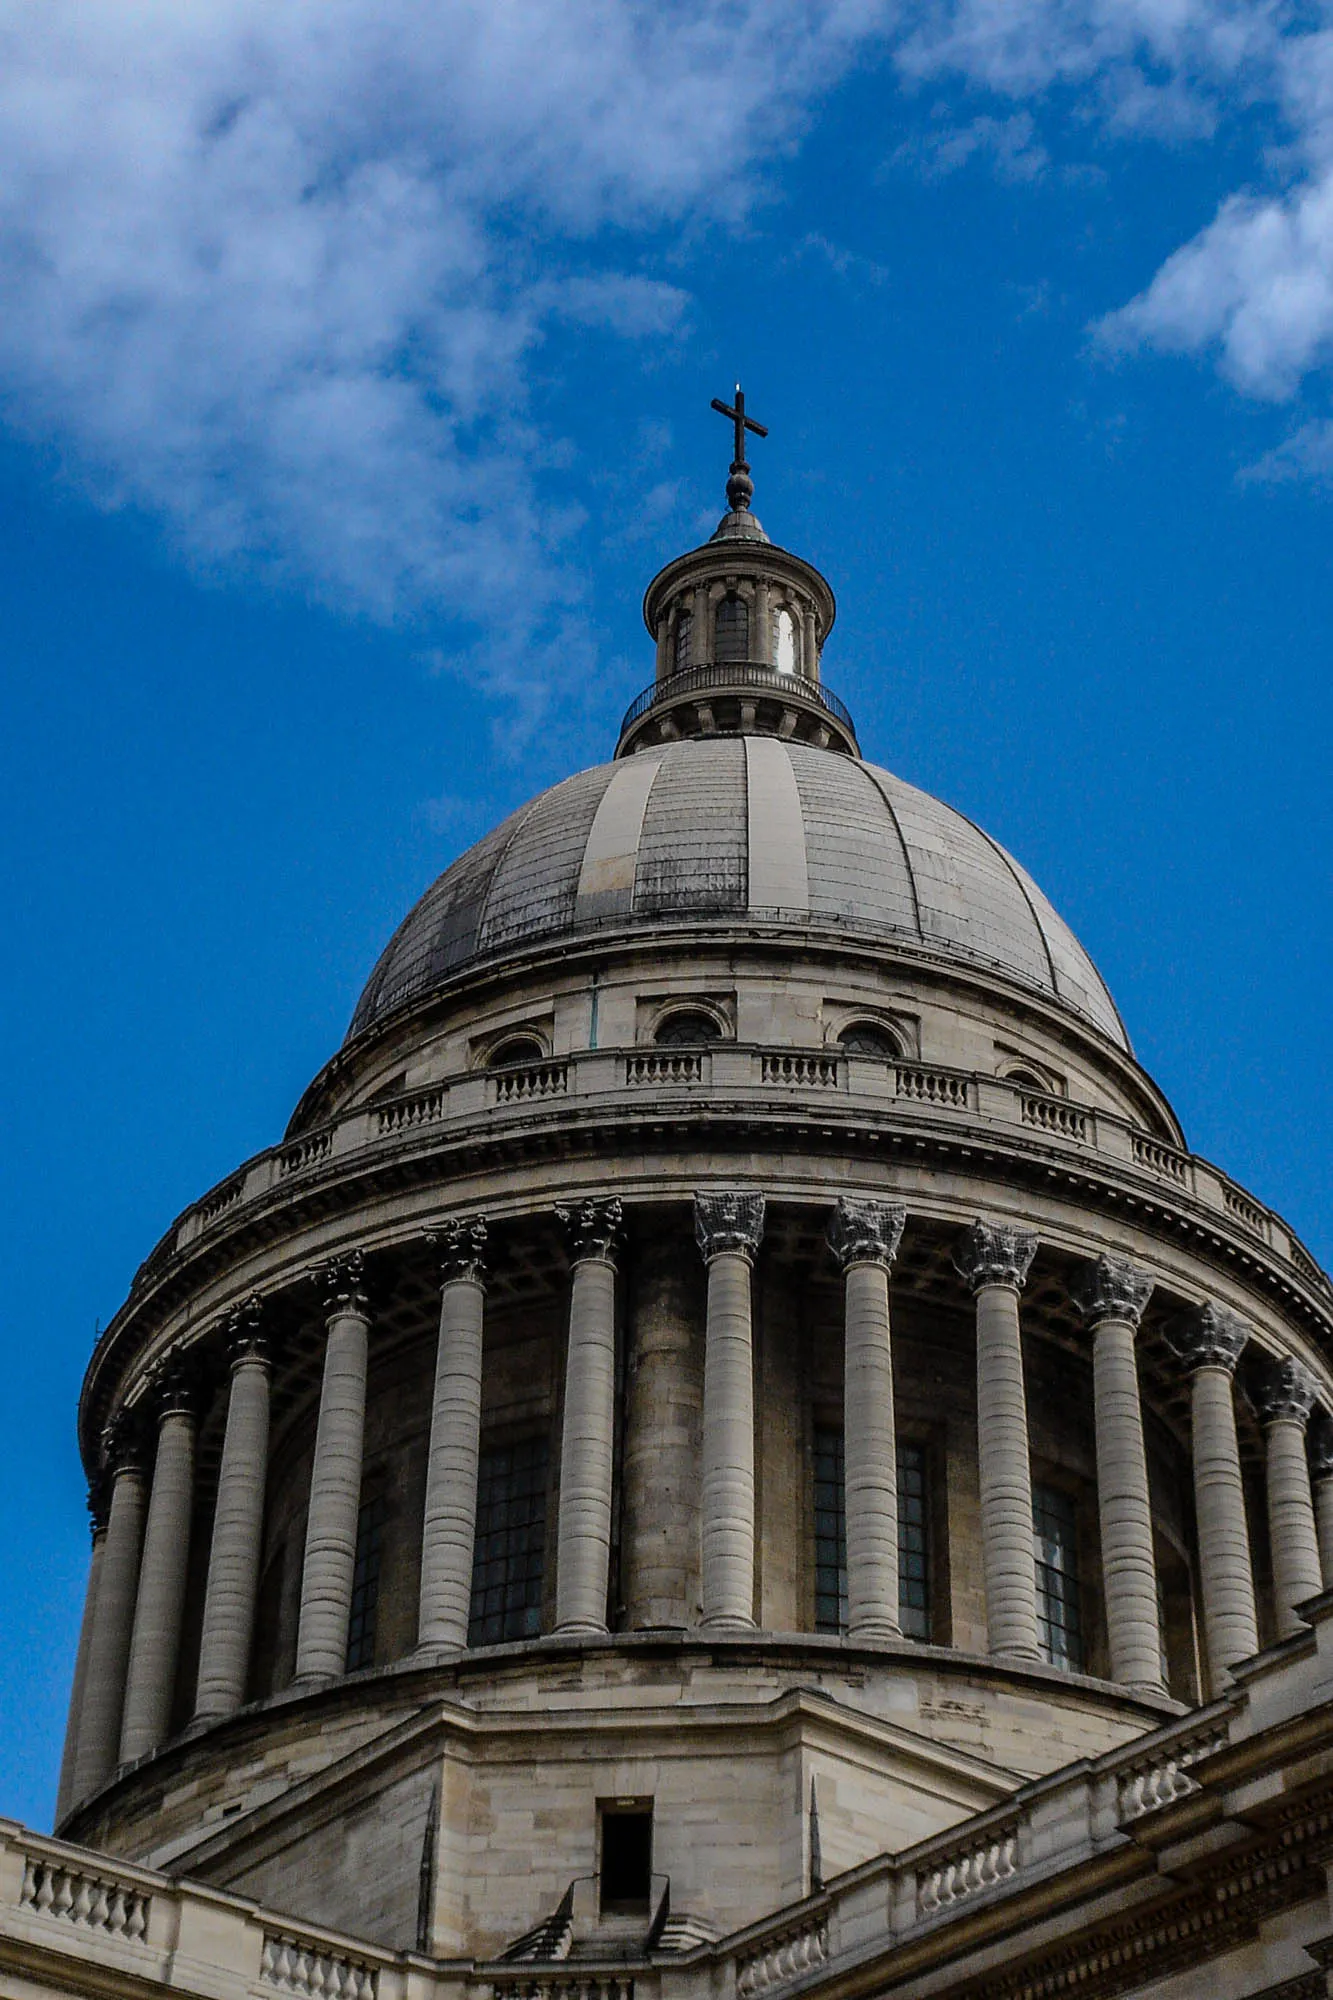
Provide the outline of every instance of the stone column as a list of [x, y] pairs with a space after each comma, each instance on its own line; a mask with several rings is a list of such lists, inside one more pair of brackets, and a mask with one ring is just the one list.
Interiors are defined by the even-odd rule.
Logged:
[[871, 1641], [900, 1636], [896, 1441], [888, 1282], [907, 1216], [901, 1205], [843, 1197], [838, 1201], [828, 1232], [829, 1243], [845, 1274], [844, 1387], [844, 1462], [849, 1636]]
[[144, 1441], [138, 1419], [123, 1412], [105, 1433], [104, 1452], [111, 1489], [107, 1527], [98, 1583], [94, 1626], [90, 1636], [83, 1707], [80, 1720], [73, 1788], [73, 1803], [82, 1803], [113, 1774], [117, 1761], [140, 1566], [147, 1497]]
[[1141, 1316], [1155, 1286], [1152, 1276], [1124, 1258], [1103, 1254], [1091, 1268], [1076, 1296], [1093, 1335], [1093, 1392], [1101, 1553], [1112, 1679], [1139, 1691], [1164, 1692], [1150, 1499], [1135, 1346]]
[[1333, 1588], [1333, 1422], [1326, 1413], [1321, 1413], [1310, 1432], [1310, 1450], [1313, 1493], [1323, 1586], [1325, 1590]]
[[197, 1718], [220, 1717], [234, 1712], [245, 1701], [257, 1599], [267, 1478], [270, 1407], [270, 1353], [261, 1328], [262, 1302], [253, 1296], [233, 1313], [228, 1324], [230, 1384], [206, 1586], [195, 1708]]
[[995, 1655], [1021, 1660], [1040, 1658], [1037, 1628], [1031, 1475], [1018, 1300], [1038, 1244], [1036, 1236], [1011, 1225], [979, 1220], [964, 1234], [955, 1263], [975, 1296], [977, 1329], [977, 1415], [983, 1554], [989, 1649]]
[[324, 1274], [327, 1296], [327, 1341], [313, 1464], [300, 1605], [295, 1675], [298, 1682], [333, 1678], [345, 1672], [361, 1483], [369, 1321], [362, 1253], [354, 1252], [327, 1265]]
[[163, 1372], [157, 1388], [158, 1438], [144, 1537], [119, 1750], [121, 1764], [153, 1752], [170, 1733], [187, 1573], [195, 1477], [196, 1390], [184, 1368], [176, 1363]]
[[1215, 1697], [1225, 1689], [1232, 1666], [1259, 1650], [1253, 1576], [1235, 1413], [1233, 1382], [1236, 1366], [1250, 1338], [1247, 1326], [1229, 1309], [1209, 1302], [1192, 1319], [1172, 1330], [1171, 1341], [1190, 1376], [1192, 1459], [1201, 1589], [1210, 1691]]
[[702, 1419], [702, 1278], [690, 1254], [690, 1246], [674, 1218], [655, 1218], [639, 1232], [632, 1268], [631, 1335], [624, 1470], [623, 1581], [627, 1621], [631, 1629], [681, 1628], [695, 1621], [699, 1608], [700, 1439]]
[[441, 1301], [427, 1473], [419, 1597], [418, 1647], [465, 1649], [468, 1636], [475, 1534], [480, 1446], [486, 1221], [480, 1217], [450, 1220], [432, 1241], [441, 1251]]
[[763, 1232], [765, 1197], [755, 1190], [725, 1190], [695, 1195], [695, 1237], [707, 1267], [707, 1295], [702, 1465], [702, 1625], [736, 1629], [753, 1628], [755, 1538], [754, 1408], [751, 1292], [751, 1269]]
[[615, 1398], [615, 1267], [612, 1255], [623, 1215], [620, 1201], [586, 1200], [575, 1209], [557, 1208], [555, 1213], [570, 1237], [572, 1272], [557, 1527], [556, 1630], [561, 1633], [593, 1635], [606, 1632], [612, 1504]]
[[92, 1528], [92, 1549], [69, 1703], [67, 1724], [58, 1783], [55, 1823], [58, 1828], [73, 1805], [78, 1746], [87, 1681], [88, 1659], [97, 1613], [97, 1597], [106, 1539], [107, 1524], [104, 1482], [99, 1477], [90, 1482], [88, 1502]]
[[1272, 1363], [1257, 1384], [1255, 1398], [1264, 1425], [1267, 1493], [1276, 1619], [1279, 1637], [1287, 1637], [1307, 1629], [1295, 1607], [1323, 1588], [1310, 1476], [1305, 1447], [1305, 1432], [1317, 1387], [1307, 1368], [1291, 1357]]

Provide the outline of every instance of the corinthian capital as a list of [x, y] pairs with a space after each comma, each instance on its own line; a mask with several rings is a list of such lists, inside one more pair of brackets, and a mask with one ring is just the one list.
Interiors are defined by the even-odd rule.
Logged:
[[179, 1354], [168, 1354], [159, 1366], [153, 1379], [152, 1390], [153, 1401], [159, 1421], [170, 1415], [198, 1416], [200, 1387], [197, 1371], [189, 1359]]
[[330, 1318], [343, 1314], [365, 1315], [369, 1307], [365, 1289], [365, 1266], [363, 1253], [357, 1249], [329, 1259], [320, 1269], [319, 1276], [324, 1293], [325, 1309]]
[[1022, 1290], [1037, 1248], [1037, 1236], [1016, 1226], [978, 1219], [964, 1233], [955, 1251], [955, 1267], [974, 1293], [989, 1285], [1001, 1285]]
[[248, 1361], [269, 1362], [271, 1345], [267, 1334], [263, 1301], [258, 1294], [251, 1294], [231, 1311], [226, 1321], [226, 1341], [230, 1365], [235, 1368]]
[[591, 1198], [572, 1206], [556, 1206], [554, 1213], [567, 1235], [572, 1263], [590, 1260], [612, 1261], [622, 1225], [623, 1209], [618, 1197], [601, 1199]]
[[121, 1409], [106, 1426], [102, 1435], [103, 1456], [111, 1479], [123, 1472], [143, 1472], [146, 1468], [148, 1453], [142, 1418], [138, 1410]]
[[1304, 1365], [1292, 1357], [1285, 1357], [1270, 1364], [1257, 1378], [1252, 1393], [1262, 1421], [1266, 1425], [1284, 1420], [1293, 1421], [1304, 1427], [1310, 1417], [1318, 1384]]
[[843, 1269], [860, 1262], [876, 1263], [891, 1267], [897, 1254], [906, 1221], [906, 1209], [901, 1204], [844, 1196], [837, 1201], [827, 1232], [828, 1242]]
[[1105, 1320], [1124, 1321], [1137, 1328], [1155, 1285], [1153, 1276], [1126, 1258], [1104, 1253], [1081, 1273], [1071, 1289], [1075, 1301], [1090, 1326]]
[[697, 1244], [706, 1263], [724, 1252], [740, 1253], [753, 1261], [762, 1238], [765, 1212], [765, 1197], [758, 1190], [735, 1189], [696, 1194], [694, 1200], [695, 1232]]
[[1232, 1374], [1251, 1336], [1246, 1323], [1230, 1308], [1208, 1301], [1193, 1315], [1177, 1323], [1169, 1331], [1169, 1341], [1190, 1374], [1204, 1367], [1220, 1367]]
[[1308, 1435], [1312, 1479], [1320, 1481], [1333, 1477], [1333, 1422], [1327, 1413], [1320, 1411], [1310, 1425]]
[[437, 1230], [427, 1232], [426, 1240], [439, 1259], [441, 1285], [464, 1281], [481, 1284], [486, 1276], [485, 1252], [489, 1228], [483, 1216], [468, 1218], [447, 1218]]

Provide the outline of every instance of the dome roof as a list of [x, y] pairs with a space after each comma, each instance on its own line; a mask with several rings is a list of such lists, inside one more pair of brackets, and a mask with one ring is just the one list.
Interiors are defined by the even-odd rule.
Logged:
[[1129, 1045], [1113, 1000], [1087, 954], [1025, 871], [995, 842], [959, 813], [880, 768], [807, 744], [760, 735], [679, 740], [572, 776], [521, 808], [444, 872], [406, 918], [381, 956], [354, 1013], [349, 1040], [449, 981], [462, 968], [528, 943], [604, 929], [633, 930], [690, 917], [724, 916], [734, 923], [781, 921], [898, 941], [938, 959], [994, 970], [1059, 1003], [1126, 1049]]

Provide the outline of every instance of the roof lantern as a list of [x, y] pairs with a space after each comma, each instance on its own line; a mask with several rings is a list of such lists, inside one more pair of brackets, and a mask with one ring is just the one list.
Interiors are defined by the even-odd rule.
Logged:
[[744, 392], [737, 383], [732, 405], [715, 398], [711, 407], [734, 424], [733, 454], [726, 487], [728, 508], [708, 542], [670, 562], [649, 583], [643, 606], [645, 623], [656, 644], [656, 677], [625, 713], [616, 754], [620, 758], [649, 746], [694, 737], [760, 734], [803, 741], [852, 756], [860, 755], [849, 710], [821, 681], [821, 655], [837, 612], [832, 588], [813, 564], [773, 544], [751, 508], [754, 488], [746, 453], [748, 436], [767, 437], [767, 429], [746, 414]]

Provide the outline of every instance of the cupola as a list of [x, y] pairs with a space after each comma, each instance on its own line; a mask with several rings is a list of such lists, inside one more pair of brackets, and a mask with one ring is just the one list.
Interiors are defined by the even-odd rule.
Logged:
[[655, 576], [644, 595], [644, 620], [656, 646], [656, 676], [624, 716], [616, 755], [622, 757], [653, 744], [694, 737], [763, 734], [804, 741], [854, 756], [860, 754], [848, 709], [821, 682], [821, 655], [837, 612], [832, 588], [813, 564], [773, 544], [750, 507], [754, 490], [746, 455], [746, 433], [764, 437], [767, 430], [746, 415], [743, 390], [737, 384], [733, 406], [715, 399], [712, 407], [734, 423], [734, 452], [727, 483], [728, 509], [708, 543], [676, 558]]

